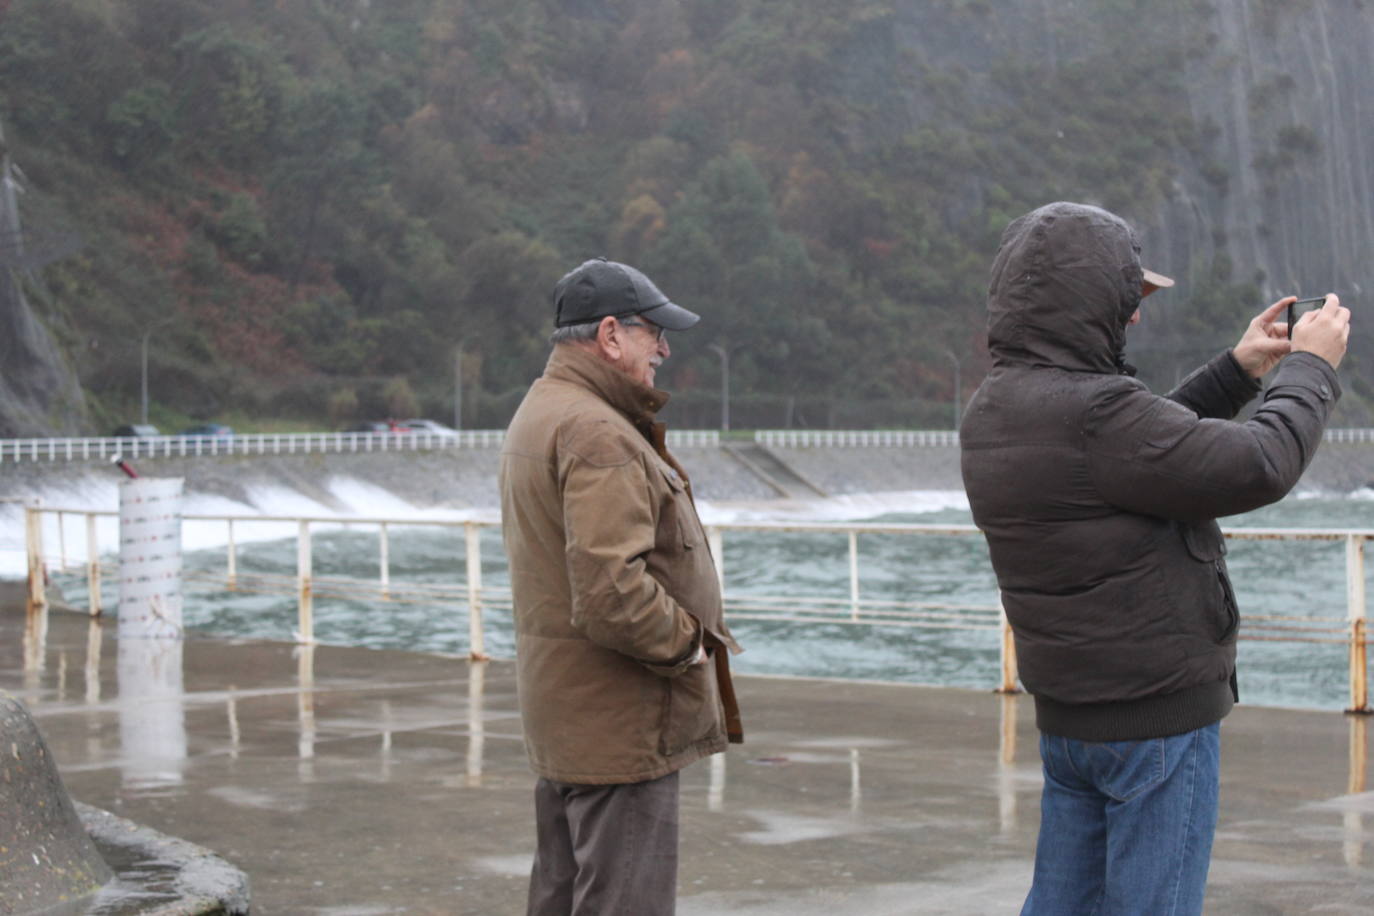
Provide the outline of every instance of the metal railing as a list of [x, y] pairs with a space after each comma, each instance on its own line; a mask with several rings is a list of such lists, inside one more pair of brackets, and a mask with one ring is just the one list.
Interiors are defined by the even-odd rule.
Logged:
[[[505, 430], [472, 430], [445, 432], [406, 430], [407, 431], [256, 434], [225, 436], [184, 436], [18, 439], [0, 440], [0, 463], [97, 461], [109, 459], [117, 454], [129, 459], [152, 458], [189, 458], [238, 455], [251, 456], [269, 456], [316, 453], [359, 453], [411, 451], [445, 449], [498, 449], [504, 441]], [[669, 447], [709, 447], [719, 445], [719, 432], [714, 430], [669, 431]]]
[[170, 436], [0, 440], [0, 462], [83, 461], [108, 459], [119, 453], [127, 458], [186, 458], [235, 455], [269, 456], [329, 452], [345, 453], [409, 451], [454, 448], [499, 448], [505, 432], [497, 430], [470, 430], [444, 434], [422, 431], [365, 433], [361, 432], [266, 434], [248, 434], [229, 436]]
[[[224, 437], [192, 436], [0, 439], [0, 464], [21, 462], [98, 461], [120, 454], [127, 458], [186, 458], [237, 455], [269, 456], [314, 453], [357, 453], [452, 449], [498, 449], [504, 440], [504, 430], [469, 430], [444, 433], [418, 431], [256, 434], [247, 434]], [[960, 439], [954, 430], [758, 430], [751, 435], [755, 444], [776, 448], [850, 448], [957, 447]], [[669, 448], [717, 447], [722, 443], [719, 430], [669, 430], [667, 441]], [[1334, 443], [1374, 444], [1374, 428], [1326, 429], [1323, 441]]]
[[1338, 429], [1327, 429], [1324, 433], [1324, 441], [1334, 443], [1347, 443], [1366, 444], [1374, 442], [1374, 429], [1366, 428], [1342, 428]]
[[[295, 593], [298, 613], [297, 642], [314, 643], [314, 606], [317, 598], [372, 598], [383, 602], [462, 603], [468, 614], [469, 652], [473, 658], [486, 658], [483, 612], [489, 609], [510, 609], [510, 590], [483, 586], [480, 534], [484, 528], [498, 528], [500, 522], [274, 516], [184, 515], [184, 521], [223, 523], [226, 527], [226, 563], [223, 575], [193, 574], [201, 578], [225, 583], [230, 590]], [[973, 525], [814, 523], [737, 523], [706, 526], [721, 583], [729, 620], [769, 620], [811, 625], [823, 623], [995, 631], [999, 632], [1000, 676], [997, 690], [1014, 693], [1018, 674], [1011, 631], [1000, 605], [877, 599], [864, 594], [861, 585], [858, 537], [973, 537], [981, 534]], [[1278, 529], [1227, 529], [1228, 539], [1331, 542], [1343, 544], [1345, 557], [1346, 617], [1308, 617], [1249, 613], [1242, 618], [1241, 639], [1341, 645], [1348, 646], [1349, 712], [1369, 713], [1364, 546], [1374, 535], [1372, 530]], [[838, 534], [847, 538], [848, 595], [834, 598], [732, 594], [723, 587], [730, 558], [724, 549], [727, 532]], [[107, 568], [101, 563], [96, 518], [118, 513], [38, 506], [26, 508], [25, 523], [31, 609], [44, 607], [48, 567], [85, 569], [91, 615], [100, 614], [100, 582]], [[465, 540], [465, 578], [459, 582], [426, 584], [396, 581], [391, 577], [390, 532], [394, 527], [463, 529]], [[378, 535], [378, 576], [374, 579], [316, 576], [311, 534], [323, 527], [374, 528]], [[295, 527], [296, 569], [294, 576], [241, 572], [238, 567], [236, 525], [281, 522]], [[65, 517], [83, 517], [84, 560], [69, 564]], [[55, 557], [44, 550], [42, 515], [56, 515], [59, 544]]]
[[806, 447], [957, 447], [959, 443], [958, 432], [951, 430], [759, 430], [754, 433], [754, 442], [765, 447], [787, 448]]
[[[912, 447], [958, 447], [959, 435], [955, 430], [759, 430], [754, 433], [754, 441], [762, 446], [782, 448], [813, 447], [841, 448]], [[1366, 428], [1327, 429], [1324, 434], [1324, 442], [1352, 444], [1374, 444], [1374, 429]]]

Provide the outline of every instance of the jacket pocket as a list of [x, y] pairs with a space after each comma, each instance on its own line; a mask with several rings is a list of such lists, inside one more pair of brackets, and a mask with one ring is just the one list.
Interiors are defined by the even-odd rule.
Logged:
[[671, 536], [672, 546], [680, 550], [693, 550], [697, 548], [700, 539], [690, 498], [687, 493], [685, 482], [675, 470], [665, 465], [660, 468], [668, 488], [668, 496], [663, 512], [663, 525]]
[[1215, 564], [1216, 571], [1223, 594], [1223, 608], [1222, 627], [1219, 639], [1223, 644], [1234, 640], [1239, 624], [1239, 617], [1238, 608], [1231, 583], [1224, 562], [1218, 560]]
[[1182, 524], [1182, 535], [1189, 554], [1193, 559], [1212, 567], [1211, 572], [1216, 578], [1218, 606], [1209, 608], [1213, 613], [1211, 635], [1218, 643], [1225, 643], [1233, 639], [1238, 628], [1239, 618], [1236, 601], [1223, 558], [1227, 551], [1224, 537], [1216, 521]]
[[1193, 558], [1201, 562], [1214, 563], [1226, 555], [1227, 551], [1224, 537], [1218, 525], [1215, 521], [1192, 523], [1179, 523], [1182, 528], [1182, 536], [1189, 553]]
[[667, 757], [672, 757], [705, 740], [722, 737], [723, 731], [723, 711], [713, 664], [709, 661], [691, 667], [680, 676], [664, 681], [664, 693], [659, 748], [660, 753]]

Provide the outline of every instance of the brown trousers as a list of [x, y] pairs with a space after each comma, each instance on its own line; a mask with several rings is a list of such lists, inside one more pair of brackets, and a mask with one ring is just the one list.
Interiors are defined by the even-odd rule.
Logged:
[[658, 779], [637, 783], [599, 786], [562, 783], [540, 778], [535, 787], [537, 846], [531, 877], [527, 916], [674, 916], [676, 894], [679, 805], [679, 775], [675, 772]]

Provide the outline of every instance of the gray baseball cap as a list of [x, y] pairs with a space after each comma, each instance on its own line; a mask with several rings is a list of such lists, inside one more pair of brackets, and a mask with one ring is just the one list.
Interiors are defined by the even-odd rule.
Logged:
[[700, 320], [700, 316], [671, 302], [648, 277], [635, 268], [600, 257], [583, 263], [560, 279], [553, 290], [557, 327], [589, 323], [608, 316], [623, 317], [638, 315], [668, 330], [680, 331], [690, 328]]

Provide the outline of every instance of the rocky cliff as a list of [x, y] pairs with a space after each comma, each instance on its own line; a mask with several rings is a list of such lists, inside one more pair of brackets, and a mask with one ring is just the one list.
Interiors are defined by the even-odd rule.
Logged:
[[[851, 133], [890, 136], [939, 128], [944, 144], [964, 143], [987, 161], [980, 169], [953, 174], [968, 213], [986, 212], [1004, 187], [1038, 171], [1044, 201], [1070, 194], [1123, 212], [1140, 229], [1144, 258], [1180, 282], [1173, 293], [1151, 300], [1149, 320], [1133, 334], [1134, 345], [1159, 376], [1172, 377], [1189, 369], [1217, 344], [1207, 329], [1222, 320], [1188, 321], [1204, 310], [1210, 319], [1226, 318], [1226, 335], [1242, 325], [1241, 314], [1215, 308], [1220, 301], [1337, 292], [1351, 305], [1374, 288], [1374, 80], [1367, 60], [1374, 45], [1374, 5], [1367, 0], [1164, 0], [1160, 3], [1018, 0], [1000, 3], [902, 3], [893, 14], [893, 27], [870, 37], [848, 72], [871, 100], [870, 115], [848, 125]], [[1078, 145], [1139, 166], [1140, 180], [1127, 189], [1069, 150]], [[1374, 358], [1373, 328], [1356, 325], [1350, 367]], [[1028, 113], [1039, 123], [1033, 128], [1018, 121]]]
[[77, 377], [65, 361], [50, 333], [33, 313], [20, 284], [20, 275], [27, 261], [17, 202], [19, 185], [0, 130], [0, 437], [31, 437], [79, 433], [83, 418], [84, 398]]
[[1204, 144], [1198, 156], [1181, 157], [1178, 180], [1153, 219], [1146, 241], [1153, 249], [1166, 253], [1161, 263], [1183, 276], [1218, 251], [1227, 255], [1237, 278], [1257, 278], [1266, 297], [1336, 291], [1355, 307], [1374, 286], [1374, 90], [1368, 56], [1374, 45], [1374, 6], [1362, 0], [1308, 0], [1281, 4], [1259, 0], [1216, 0], [1206, 39], [1209, 53], [1187, 62], [1186, 85], [1191, 117], [1202, 127]]

